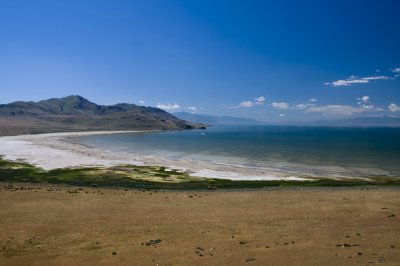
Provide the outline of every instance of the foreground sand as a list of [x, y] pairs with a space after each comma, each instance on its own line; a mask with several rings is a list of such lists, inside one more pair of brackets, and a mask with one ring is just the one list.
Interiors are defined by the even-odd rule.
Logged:
[[225, 192], [219, 191], [189, 192], [124, 190], [96, 188], [81, 188], [66, 186], [0, 183], [0, 265], [376, 265], [400, 265], [400, 190], [379, 189], [365, 190], [320, 190], [246, 191]]

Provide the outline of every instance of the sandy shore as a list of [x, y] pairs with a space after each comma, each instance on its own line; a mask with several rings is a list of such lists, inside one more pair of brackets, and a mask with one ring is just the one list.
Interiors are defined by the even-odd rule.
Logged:
[[398, 190], [379, 189], [363, 190], [348, 189], [344, 190], [305, 191], [293, 190], [274, 191], [190, 192], [124, 190], [26, 184], [20, 183], [16, 184], [0, 183], [0, 265], [309, 265], [400, 265], [400, 194]]
[[283, 173], [275, 169], [267, 168], [260, 168], [242, 167], [239, 165], [215, 164], [199, 161], [194, 162], [187, 160], [171, 160], [166, 158], [113, 152], [107, 151], [85, 146], [74, 142], [71, 138], [82, 136], [112, 134], [135, 133], [139, 131], [97, 131], [93, 132], [75, 132], [12, 136], [0, 137], [0, 155], [9, 160], [21, 160], [37, 166], [47, 170], [56, 168], [90, 166], [112, 166], [122, 164], [147, 165], [159, 165], [172, 168], [191, 171], [193, 176], [215, 178], [221, 178], [233, 180], [307, 180], [307, 178], [298, 177], [294, 174]]
[[142, 163], [132, 158], [120, 157], [115, 154], [109, 153], [80, 145], [72, 142], [67, 142], [68, 138], [91, 135], [117, 134], [120, 133], [134, 133], [138, 131], [97, 131], [93, 132], [78, 132], [56, 133], [12, 136], [0, 137], [0, 155], [3, 155], [5, 159], [12, 160], [21, 160], [42, 168], [46, 170], [58, 168], [86, 166], [110, 166], [124, 163], [135, 164], [140, 164]]

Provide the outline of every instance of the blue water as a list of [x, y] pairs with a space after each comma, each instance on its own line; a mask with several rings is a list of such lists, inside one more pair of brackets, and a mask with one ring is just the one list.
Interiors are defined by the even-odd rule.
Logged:
[[268, 167], [279, 166], [283, 170], [295, 171], [297, 169], [311, 171], [321, 165], [330, 171], [326, 172], [317, 172], [322, 175], [331, 173], [339, 168], [348, 175], [365, 176], [391, 176], [400, 177], [400, 128], [333, 128], [311, 127], [263, 126], [225, 126], [223, 127], [211, 127], [206, 130], [178, 131], [172, 131], [88, 136], [80, 137], [78, 141], [85, 145], [117, 152], [122, 152], [136, 154], [161, 156], [173, 160], [190, 159], [194, 162], [201, 160], [211, 163], [227, 163], [249, 167]]

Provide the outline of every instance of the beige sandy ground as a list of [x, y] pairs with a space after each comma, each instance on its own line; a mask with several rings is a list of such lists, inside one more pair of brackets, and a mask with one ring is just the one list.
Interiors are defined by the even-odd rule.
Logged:
[[[210, 191], [201, 192], [147, 191], [115, 189], [81, 188], [62, 186], [19, 184], [0, 183], [0, 265], [325, 265], [400, 265], [400, 190], [356, 190], [303, 191], [297, 190], [271, 191], [238, 191], [234, 192]], [[148, 241], [158, 239], [162, 242], [154, 244]]]

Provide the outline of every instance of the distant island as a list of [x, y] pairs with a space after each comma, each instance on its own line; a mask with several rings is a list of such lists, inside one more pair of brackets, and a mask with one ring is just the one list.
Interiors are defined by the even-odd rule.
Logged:
[[10, 135], [70, 131], [107, 130], [174, 130], [204, 128], [205, 125], [188, 122], [178, 118], [159, 108], [139, 106], [134, 104], [123, 103], [112, 105], [98, 105], [78, 95], [73, 95], [61, 98], [54, 98], [37, 102], [28, 101], [30, 102], [19, 101], [7, 104], [0, 105], [0, 135]]

